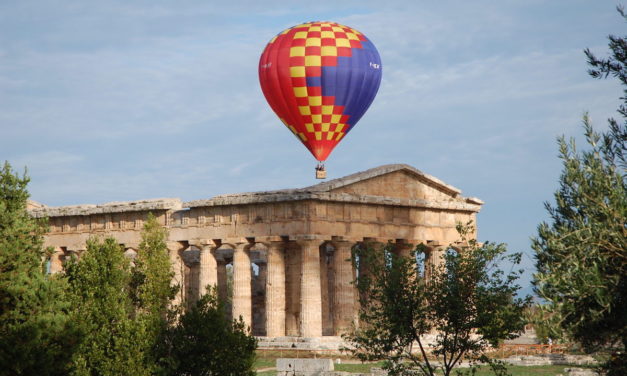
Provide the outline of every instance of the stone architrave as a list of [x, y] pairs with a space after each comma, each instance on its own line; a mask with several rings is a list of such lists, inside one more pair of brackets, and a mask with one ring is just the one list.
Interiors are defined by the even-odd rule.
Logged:
[[237, 319], [241, 316], [246, 326], [252, 328], [252, 278], [251, 263], [249, 251], [249, 243], [237, 243], [233, 255], [233, 303], [232, 310], [234, 319]]
[[208, 286], [215, 287], [218, 285], [218, 264], [214, 252], [217, 247], [212, 243], [207, 244], [201, 244], [200, 247], [199, 286], [199, 298], [206, 294]]
[[285, 242], [274, 241], [269, 243], [267, 254], [268, 258], [267, 263], [266, 306], [266, 336], [271, 337], [276, 337], [285, 336], [286, 332], [285, 328], [286, 314], [286, 289]]
[[346, 241], [338, 241], [333, 243], [335, 247], [334, 262], [336, 272], [334, 281], [335, 283], [333, 302], [333, 315], [335, 335], [340, 335], [350, 330], [352, 325], [356, 320], [355, 302], [357, 298], [354, 283], [354, 276], [351, 251], [353, 243]]
[[322, 337], [322, 307], [321, 284], [320, 261], [320, 249], [321, 241], [317, 240], [301, 240], [297, 242], [301, 246], [302, 262], [301, 293], [300, 327], [301, 337]]

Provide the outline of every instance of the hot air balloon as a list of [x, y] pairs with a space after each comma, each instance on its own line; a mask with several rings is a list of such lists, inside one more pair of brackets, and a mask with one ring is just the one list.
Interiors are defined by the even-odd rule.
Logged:
[[357, 123], [371, 104], [379, 88], [382, 72], [380, 57], [375, 47], [365, 35], [352, 28], [332, 22], [308, 22], [285, 30], [270, 40], [261, 56], [259, 64], [259, 77], [262, 90], [270, 106], [284, 124], [307, 148], [317, 160], [316, 178], [325, 178], [324, 162], [335, 147]]

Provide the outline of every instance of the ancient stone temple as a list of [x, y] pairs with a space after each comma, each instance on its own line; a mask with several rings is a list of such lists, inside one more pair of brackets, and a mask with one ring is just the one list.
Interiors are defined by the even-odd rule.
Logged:
[[254, 335], [273, 337], [291, 336], [310, 337], [335, 336], [349, 329], [356, 316], [358, 305], [356, 292], [352, 283], [357, 273], [351, 261], [351, 248], [373, 242], [392, 243], [398, 252], [408, 252], [412, 244], [424, 243], [429, 248], [428, 259], [436, 260], [443, 247], [458, 240], [455, 224], [474, 220], [483, 203], [479, 199], [462, 197], [460, 190], [407, 165], [396, 164], [379, 167], [305, 188], [223, 195], [208, 199], [185, 202], [175, 199], [161, 199], [91, 205], [31, 208], [32, 215], [39, 217], [48, 216], [51, 230], [45, 239], [46, 245], [54, 247], [55, 252], [49, 264], [51, 273], [61, 270], [65, 259], [73, 254], [79, 257], [86, 247], [87, 238], [94, 236], [112, 236], [123, 246], [128, 257], [136, 256], [143, 222], [150, 211], [169, 231], [168, 245], [176, 282], [182, 287], [178, 299], [189, 304], [197, 299], [209, 285], [216, 285], [221, 297], [228, 301], [233, 317], [241, 316], [251, 327]]

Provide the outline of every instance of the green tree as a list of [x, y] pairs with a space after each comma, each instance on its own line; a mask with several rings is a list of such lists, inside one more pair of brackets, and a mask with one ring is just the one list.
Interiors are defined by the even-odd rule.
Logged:
[[[606, 59], [597, 59], [589, 50], [585, 51], [591, 68], [589, 72], [593, 77], [602, 78], [612, 75], [621, 81], [625, 95], [618, 112], [623, 116], [622, 124], [610, 118], [608, 131], [600, 134], [594, 131], [586, 114], [583, 119], [585, 139], [590, 147], [586, 150], [578, 150], [573, 139], [568, 141], [562, 136], [558, 140], [563, 169], [559, 181], [559, 188], [555, 193], [555, 204], [544, 203], [550, 217], [550, 223], [541, 223], [538, 228], [538, 235], [533, 241], [532, 246], [536, 253], [537, 273], [534, 278], [535, 288], [538, 295], [547, 301], [552, 312], [559, 316], [560, 326], [574, 339], [582, 344], [586, 350], [593, 351], [603, 347], [621, 344], [624, 349], [627, 345], [627, 261], [627, 196], [625, 176], [625, 144], [627, 137], [627, 39], [609, 36], [612, 55]], [[624, 353], [615, 359], [615, 375], [627, 374], [627, 358]], [[619, 8], [621, 15], [625, 17], [623, 10]]]
[[166, 339], [168, 354], [167, 360], [170, 375], [185, 375], [226, 376], [231, 375], [235, 376], [256, 375], [252, 368], [255, 359], [256, 339], [248, 333], [245, 323], [241, 320], [231, 320], [226, 317], [223, 304], [218, 300], [216, 288], [211, 287], [208, 293], [202, 296], [196, 305], [182, 315], [176, 325], [169, 330]]
[[9, 163], [5, 162], [0, 172], [0, 375], [66, 375], [69, 359], [78, 340], [77, 333], [68, 315], [69, 303], [64, 293], [65, 281], [61, 278], [46, 275], [43, 263], [47, 254], [43, 248], [43, 235], [46, 230], [46, 222], [33, 219], [27, 212], [27, 202], [29, 195], [27, 189], [29, 179], [26, 175], [20, 176], [13, 172]]
[[161, 226], [153, 215], [149, 213], [141, 235], [142, 239], [131, 275], [131, 296], [135, 306], [135, 319], [143, 324], [145, 337], [143, 342], [146, 348], [146, 364], [156, 370], [161, 361], [161, 343], [169, 325], [173, 323], [174, 318], [179, 311], [179, 307], [172, 306], [172, 302], [178, 290], [178, 286], [171, 286], [174, 273], [172, 271], [166, 243], [167, 235], [167, 230]]
[[[458, 229], [467, 245], [461, 249], [448, 248], [441, 263], [425, 261], [424, 247], [420, 246], [409, 256], [395, 254], [391, 244], [378, 248], [355, 249], [355, 258], [360, 272], [356, 282], [360, 295], [360, 328], [346, 337], [353, 346], [352, 352], [362, 360], [385, 360], [384, 368], [392, 375], [435, 375], [437, 371], [448, 376], [463, 358], [469, 358], [476, 362], [490, 362], [483, 354], [489, 345], [496, 346], [501, 340], [515, 337], [524, 328], [523, 311], [529, 300], [514, 297], [519, 287], [514, 283], [522, 271], [504, 272], [497, 267], [504, 262], [519, 264], [520, 254], [506, 255], [505, 245], [488, 243], [479, 244], [473, 239], [466, 238], [472, 228], [459, 225]], [[436, 334], [432, 343], [427, 343], [429, 334]], [[495, 368], [502, 368], [495, 364], [491, 364]]]
[[149, 375], [152, 371], [146, 364], [146, 328], [141, 321], [133, 319], [134, 311], [129, 291], [130, 273], [128, 260], [124, 256], [121, 248], [114, 239], [108, 238], [103, 241], [93, 238], [87, 241], [87, 249], [79, 261], [70, 262], [67, 268], [73, 307], [73, 319], [79, 323], [84, 336], [83, 341], [73, 358], [73, 375]]

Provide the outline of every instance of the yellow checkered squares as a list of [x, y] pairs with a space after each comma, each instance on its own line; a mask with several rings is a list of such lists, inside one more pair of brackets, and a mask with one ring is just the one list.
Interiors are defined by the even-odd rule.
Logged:
[[[330, 103], [323, 105], [320, 87], [307, 88], [304, 78], [309, 74], [320, 74], [315, 72], [319, 72], [323, 62], [333, 62], [338, 55], [338, 49], [343, 55], [347, 53], [343, 48], [353, 48], [351, 44], [358, 46], [354, 41], [361, 41], [362, 35], [356, 30], [333, 23], [318, 23], [310, 22], [294, 27], [298, 30], [292, 30], [293, 39], [297, 40], [289, 49], [290, 64], [298, 66], [291, 66], [289, 71], [290, 77], [295, 78], [292, 84], [301, 86], [293, 86], [292, 89], [298, 104], [298, 112], [302, 118], [298, 125], [298, 130], [295, 125], [284, 124], [303, 142], [314, 140], [319, 141], [335, 142], [339, 141], [344, 137], [349, 126], [340, 122], [344, 116], [338, 113], [340, 109]], [[278, 39], [275, 37], [272, 42]]]
[[298, 66], [296, 67], [290, 67], [290, 76], [293, 77], [305, 77], [305, 67], [303, 66]]
[[301, 46], [290, 47], [290, 57], [298, 57], [305, 56], [305, 47]]
[[296, 97], [307, 97], [307, 87], [294, 87], [293, 90]]
[[348, 39], [341, 38], [337, 38], [339, 39], [336, 39], [336, 46], [339, 47], [350, 47], [350, 43]]
[[331, 46], [322, 46], [321, 49], [321, 56], [337, 56], [337, 47]]
[[319, 56], [306, 56], [305, 59], [305, 66], [321, 66], [321, 57]]
[[314, 46], [321, 46], [321, 39], [319, 38], [307, 38], [305, 42], [305, 46], [309, 47]]
[[322, 102], [322, 97], [320, 96], [312, 96], [308, 98], [310, 107], [311, 106], [321, 106]]

